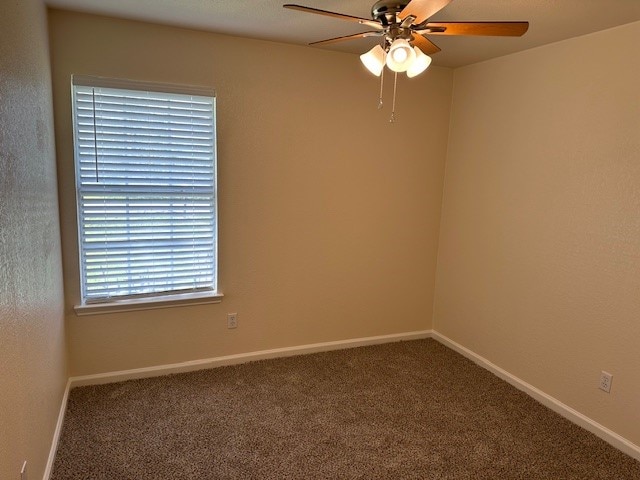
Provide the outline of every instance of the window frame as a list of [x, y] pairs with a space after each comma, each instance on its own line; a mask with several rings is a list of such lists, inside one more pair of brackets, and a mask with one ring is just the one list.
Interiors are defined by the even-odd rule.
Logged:
[[[216, 93], [212, 88], [188, 85], [181, 85], [90, 76], [80, 75], [71, 75], [71, 95], [73, 143], [72, 141], [75, 185], [76, 221], [79, 263], [78, 268], [80, 295], [80, 304], [73, 306], [77, 315], [90, 315], [123, 311], [152, 309], [221, 302], [223, 295], [219, 290], [219, 274], [218, 247], [219, 243], [218, 214], [217, 136]], [[127, 296], [118, 295], [99, 299], [86, 299], [85, 275], [83, 269], [82, 247], [84, 232], [81, 223], [82, 216], [79, 195], [82, 181], [77, 177], [80, 164], [77, 130], [75, 86], [132, 90], [172, 94], [179, 94], [210, 97], [213, 101], [213, 208], [212, 212], [214, 252], [213, 261], [213, 289], [178, 290], [162, 292], [151, 292]]]

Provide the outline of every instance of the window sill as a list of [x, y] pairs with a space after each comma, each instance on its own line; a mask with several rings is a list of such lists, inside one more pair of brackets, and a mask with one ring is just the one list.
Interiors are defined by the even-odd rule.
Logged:
[[166, 308], [196, 305], [221, 303], [223, 296], [222, 292], [200, 292], [198, 293], [189, 293], [134, 299], [117, 300], [101, 303], [86, 304], [73, 306], [77, 316], [83, 316], [123, 312]]

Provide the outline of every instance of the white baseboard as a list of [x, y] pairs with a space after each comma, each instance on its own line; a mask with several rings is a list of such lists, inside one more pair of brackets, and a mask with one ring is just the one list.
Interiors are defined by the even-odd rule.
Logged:
[[133, 379], [145, 378], [176, 373], [181, 373], [230, 365], [240, 364], [259, 360], [300, 355], [326, 351], [345, 349], [369, 345], [427, 338], [431, 336], [431, 330], [411, 332], [320, 343], [274, 349], [218, 357], [157, 366], [82, 376], [71, 377], [69, 380], [72, 388], [74, 387], [110, 383]]
[[61, 433], [67, 406], [69, 394], [71, 387], [71, 380], [69, 379], [66, 384], [55, 428], [51, 446], [44, 473], [43, 480], [49, 480], [52, 471], [56, 453]]
[[466, 357], [482, 367], [490, 371], [503, 380], [527, 394], [542, 404], [574, 423], [592, 433], [633, 458], [640, 461], [640, 447], [616, 433], [533, 386], [492, 363], [488, 360], [436, 331], [432, 331], [432, 338]]

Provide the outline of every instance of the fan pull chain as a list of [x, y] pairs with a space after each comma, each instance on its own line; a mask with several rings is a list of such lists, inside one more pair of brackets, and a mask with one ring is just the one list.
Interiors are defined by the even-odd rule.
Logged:
[[383, 107], [383, 95], [384, 75], [384, 68], [381, 73], [381, 75], [379, 98], [378, 109], [382, 109]]
[[394, 81], [393, 97], [392, 106], [392, 111], [390, 119], [390, 123], [395, 123], [395, 108], [396, 98], [397, 78], [398, 74], [399, 73], [395, 72]]

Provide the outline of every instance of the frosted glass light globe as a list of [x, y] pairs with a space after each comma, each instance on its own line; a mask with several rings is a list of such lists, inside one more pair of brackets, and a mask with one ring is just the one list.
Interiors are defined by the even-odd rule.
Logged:
[[405, 72], [411, 65], [415, 59], [416, 53], [406, 39], [395, 39], [391, 45], [386, 60], [387, 65], [393, 72]]

